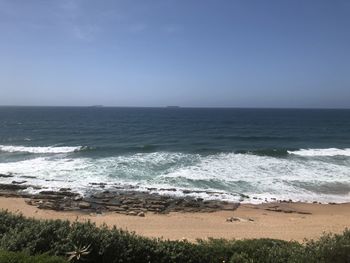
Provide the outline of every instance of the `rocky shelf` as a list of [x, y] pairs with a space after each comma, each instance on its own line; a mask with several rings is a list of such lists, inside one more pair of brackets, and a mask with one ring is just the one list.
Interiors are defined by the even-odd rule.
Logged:
[[239, 203], [233, 203], [217, 200], [204, 200], [200, 198], [188, 197], [176, 197], [132, 190], [119, 189], [115, 190], [104, 190], [98, 191], [86, 196], [82, 196], [78, 193], [73, 192], [68, 188], [63, 188], [58, 191], [51, 191], [43, 190], [35, 194], [30, 194], [25, 191], [28, 187], [35, 188], [35, 186], [22, 184], [13, 183], [11, 184], [0, 184], [0, 196], [13, 197], [21, 197], [26, 198], [26, 203], [37, 207], [40, 209], [47, 209], [59, 211], [78, 211], [90, 213], [97, 213], [112, 212], [129, 215], [138, 216], [145, 216], [146, 212], [158, 213], [181, 212], [213, 212], [223, 210], [233, 211], [238, 208]]

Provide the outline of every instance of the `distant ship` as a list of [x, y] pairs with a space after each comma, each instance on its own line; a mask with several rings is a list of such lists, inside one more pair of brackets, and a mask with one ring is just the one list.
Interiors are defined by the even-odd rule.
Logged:
[[177, 109], [175, 108], [180, 108], [180, 106], [166, 106], [166, 108]]
[[93, 105], [88, 107], [95, 108], [102, 108], [104, 106], [102, 105]]

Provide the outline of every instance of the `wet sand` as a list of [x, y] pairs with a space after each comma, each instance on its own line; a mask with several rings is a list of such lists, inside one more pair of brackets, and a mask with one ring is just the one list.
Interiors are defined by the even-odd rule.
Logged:
[[100, 214], [75, 211], [63, 211], [43, 210], [25, 203], [25, 198], [0, 197], [0, 209], [7, 210], [14, 213], [20, 213], [27, 217], [33, 217], [37, 219], [62, 219], [83, 221], [90, 220], [99, 225], [104, 223], [110, 226], [114, 226], [148, 237], [160, 237], [173, 240], [182, 239], [193, 241], [199, 238], [205, 239], [209, 237], [234, 239], [257, 238], [272, 238], [301, 241], [305, 239], [317, 239], [325, 232], [340, 233], [346, 228], [350, 228], [350, 203], [333, 205], [329, 204], [285, 203], [272, 203], [257, 205], [243, 204], [233, 211], [201, 212], [194, 213], [188, 212], [172, 212], [168, 214], [155, 214], [147, 211], [144, 217], [126, 215], [113, 212], [107, 212]]

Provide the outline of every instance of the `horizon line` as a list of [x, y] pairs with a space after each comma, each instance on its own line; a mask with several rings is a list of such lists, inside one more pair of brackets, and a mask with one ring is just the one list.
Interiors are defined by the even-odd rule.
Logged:
[[100, 105], [90, 105], [86, 106], [80, 105], [0, 105], [0, 107], [22, 107], [51, 108], [149, 108], [172, 109], [285, 109], [316, 110], [350, 110], [350, 107], [254, 107], [246, 106], [248, 107], [236, 106], [182, 106], [176, 105], [154, 106], [122, 106]]

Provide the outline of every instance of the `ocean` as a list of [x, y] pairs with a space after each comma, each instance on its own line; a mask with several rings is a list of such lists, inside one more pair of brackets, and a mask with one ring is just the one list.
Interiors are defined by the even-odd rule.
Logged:
[[[24, 181], [28, 184], [55, 190], [67, 187], [84, 195], [96, 190], [121, 188], [180, 196], [196, 196], [206, 199], [219, 199], [231, 201], [256, 202], [279, 200], [334, 202], [350, 202], [350, 110], [290, 109], [176, 108], [61, 107], [0, 107], [0, 174], [9, 174], [14, 177], [0, 177], [0, 182]], [[40, 191], [30, 187], [31, 192]]]

